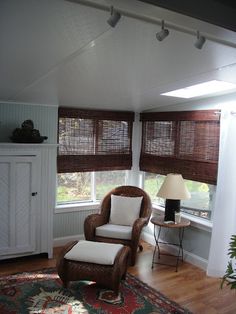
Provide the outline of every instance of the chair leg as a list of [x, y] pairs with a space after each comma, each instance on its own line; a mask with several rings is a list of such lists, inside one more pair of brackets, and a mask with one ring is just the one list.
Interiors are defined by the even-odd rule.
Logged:
[[135, 265], [136, 257], [136, 252], [134, 251], [132, 251], [130, 257], [130, 266], [134, 266]]
[[69, 282], [67, 281], [61, 281], [63, 282], [63, 286], [64, 288], [68, 288], [69, 286]]
[[121, 280], [122, 278], [122, 280], [126, 280], [126, 278], [127, 272], [125, 272], [122, 276]]
[[140, 243], [138, 246], [139, 251], [142, 252], [143, 251], [143, 247]]

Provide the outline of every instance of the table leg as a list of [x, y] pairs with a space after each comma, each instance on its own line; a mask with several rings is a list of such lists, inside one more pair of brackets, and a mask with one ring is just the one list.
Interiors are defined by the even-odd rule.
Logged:
[[184, 226], [183, 228], [179, 228], [179, 246], [177, 258], [176, 265], [176, 273], [178, 270], [178, 265], [180, 257], [181, 257], [181, 261], [183, 262], [183, 245], [182, 245], [184, 234]]
[[153, 268], [155, 256], [156, 254], [156, 250], [157, 248], [158, 258], [159, 260], [160, 258], [160, 253], [159, 240], [161, 232], [161, 226], [159, 226], [158, 235], [156, 235], [156, 230], [157, 226], [155, 224], [154, 228], [154, 232], [155, 246], [153, 254], [152, 263], [152, 268]]

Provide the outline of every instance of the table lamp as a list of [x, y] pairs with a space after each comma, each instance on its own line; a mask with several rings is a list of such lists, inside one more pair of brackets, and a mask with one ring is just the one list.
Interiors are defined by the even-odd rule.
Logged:
[[165, 214], [164, 221], [170, 221], [175, 222], [175, 212], [180, 212], [180, 200], [189, 199], [190, 199], [191, 196], [186, 186], [185, 185], [184, 180], [181, 174], [180, 174], [171, 173], [166, 176], [165, 180], [159, 190], [157, 194], [158, 197], [164, 198], [166, 199], [165, 204]]

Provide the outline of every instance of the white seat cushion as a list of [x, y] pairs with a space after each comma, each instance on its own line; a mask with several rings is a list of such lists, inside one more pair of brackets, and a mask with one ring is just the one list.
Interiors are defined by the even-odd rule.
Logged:
[[126, 225], [131, 226], [133, 225], [135, 220], [139, 218], [140, 210], [141, 205], [143, 197], [130, 197], [113, 195], [112, 193], [111, 198], [111, 205], [110, 222], [111, 224]]
[[96, 228], [96, 233], [95, 231], [96, 236], [106, 237], [113, 238], [121, 239], [130, 240], [132, 235], [132, 227], [130, 226], [125, 226], [112, 224], [108, 223], [108, 224], [103, 225]]
[[65, 254], [64, 258], [70, 260], [99, 264], [104, 265], [113, 265], [114, 263], [115, 258], [117, 254], [123, 246], [124, 245], [118, 244], [114, 244], [97, 242], [89, 241], [79, 241], [72, 249]]

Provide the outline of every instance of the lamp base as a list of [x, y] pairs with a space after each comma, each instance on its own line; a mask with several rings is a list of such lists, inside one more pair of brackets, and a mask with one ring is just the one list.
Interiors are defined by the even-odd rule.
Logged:
[[165, 204], [165, 212], [164, 221], [171, 221], [175, 222], [175, 212], [179, 212], [180, 210], [180, 200], [178, 200], [166, 199]]

